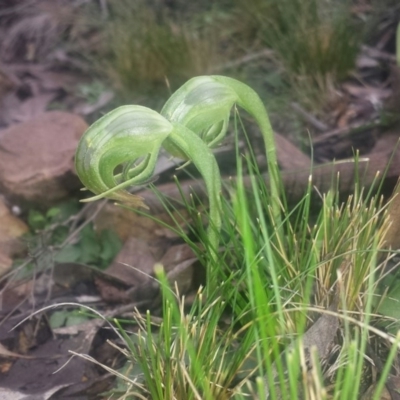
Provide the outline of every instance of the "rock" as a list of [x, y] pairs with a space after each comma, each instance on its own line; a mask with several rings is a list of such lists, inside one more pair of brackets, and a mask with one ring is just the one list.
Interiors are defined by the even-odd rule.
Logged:
[[20, 239], [23, 234], [27, 233], [29, 229], [25, 223], [11, 213], [6, 206], [0, 199], [0, 222], [1, 220], [0, 229], [0, 276], [4, 275], [8, 271], [12, 264], [12, 257], [19, 254], [25, 250], [25, 246], [22, 240]]
[[20, 204], [33, 204], [47, 207], [68, 196], [72, 190], [78, 189], [81, 185], [73, 170], [73, 160], [79, 139], [88, 126], [82, 118], [76, 115], [59, 111], [45, 112], [31, 121], [15, 125], [0, 131], [0, 191], [10, 200]]

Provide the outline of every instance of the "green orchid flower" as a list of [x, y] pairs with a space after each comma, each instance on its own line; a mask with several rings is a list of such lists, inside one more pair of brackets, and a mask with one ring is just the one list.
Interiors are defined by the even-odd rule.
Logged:
[[[146, 207], [141, 197], [129, 193], [126, 188], [135, 185], [145, 184], [152, 178], [160, 149], [164, 146], [169, 148], [172, 156], [180, 157], [186, 160], [191, 160], [201, 173], [205, 182], [208, 193], [210, 209], [209, 241], [212, 248], [216, 249], [218, 245], [218, 234], [221, 225], [220, 206], [221, 180], [218, 164], [212, 152], [199, 136], [183, 125], [171, 122], [156, 112], [146, 107], [132, 105], [120, 107], [108, 113], [91, 126], [84, 134], [79, 143], [76, 154], [75, 163], [77, 173], [85, 187], [97, 195], [82, 201], [91, 201], [106, 197], [136, 207]], [[117, 173], [116, 168], [122, 166], [122, 172]]]
[[[82, 201], [91, 201], [106, 197], [122, 202], [127, 202], [135, 206], [145, 206], [140, 197], [132, 195], [123, 189], [130, 186], [144, 184], [151, 176], [155, 167], [159, 151], [163, 142], [173, 129], [172, 124], [155, 111], [141, 106], [132, 105], [119, 107], [102, 117], [85, 132], [79, 143], [75, 159], [75, 165], [78, 176], [87, 189], [93, 192], [96, 196]], [[125, 171], [121, 174], [115, 174], [116, 167], [128, 162], [131, 166], [136, 161], [140, 161], [138, 165]]]
[[[270, 183], [273, 215], [276, 221], [280, 221], [279, 182], [279, 172], [277, 164], [274, 136], [267, 112], [260, 98], [255, 91], [248, 86], [234, 79], [222, 76], [199, 76], [191, 79], [178, 89], [168, 100], [160, 113], [170, 121], [184, 125], [196, 133], [210, 147], [214, 147], [222, 141], [226, 134], [231, 111], [235, 104], [247, 111], [256, 121], [261, 131], [264, 140], [270, 177]], [[177, 149], [166, 147], [170, 152], [180, 153]]]
[[146, 207], [141, 197], [128, 193], [127, 188], [136, 185], [142, 185], [151, 181], [160, 149], [165, 148], [171, 155], [193, 163], [202, 175], [208, 192], [210, 212], [210, 223], [208, 229], [209, 244], [212, 250], [212, 258], [216, 261], [221, 223], [221, 180], [219, 168], [211, 149], [222, 141], [227, 132], [231, 110], [237, 104], [253, 116], [259, 125], [264, 138], [269, 167], [273, 216], [279, 221], [280, 215], [278, 185], [278, 175], [273, 134], [263, 103], [252, 89], [236, 80], [220, 76], [204, 76], [191, 79], [173, 94], [163, 108], [160, 114], [148, 108], [136, 105], [122, 106], [110, 112], [98, 120], [86, 131], [81, 139], [76, 153], [75, 166], [79, 177], [87, 189], [93, 192], [95, 196], [84, 201], [96, 200], [105, 197], [137, 207]]

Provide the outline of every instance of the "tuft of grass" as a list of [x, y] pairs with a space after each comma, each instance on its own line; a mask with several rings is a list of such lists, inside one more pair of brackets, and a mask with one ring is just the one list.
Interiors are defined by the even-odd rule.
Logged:
[[351, 3], [347, 0], [336, 1], [332, 0], [236, 0], [241, 15], [248, 15], [248, 27], [261, 41], [264, 45], [274, 50], [285, 69], [294, 89], [303, 94], [305, 101], [308, 96], [321, 97], [321, 94], [330, 92], [336, 82], [345, 77], [354, 66], [356, 56], [362, 36], [362, 30], [358, 26], [351, 13]]
[[119, 382], [120, 388], [130, 386], [127, 391], [138, 398], [165, 399], [204, 399], [211, 400], [232, 398], [246, 382], [246, 377], [255, 367], [252, 350], [254, 346], [250, 330], [235, 332], [232, 325], [228, 325], [226, 329], [222, 329], [219, 322], [226, 305], [222, 299], [217, 298], [212, 301], [206, 301], [201, 288], [189, 312], [185, 311], [184, 297], [180, 297], [178, 290], [172, 291], [163, 272], [159, 270], [158, 276], [162, 287], [163, 299], [163, 317], [162, 321], [150, 316], [149, 311], [144, 315], [135, 312], [134, 319], [139, 328], [136, 334], [129, 336], [121, 329], [130, 352], [130, 362], [125, 367], [125, 379]]
[[145, 1], [118, 0], [110, 3], [110, 17], [105, 26], [105, 41], [109, 54], [102, 67], [120, 94], [125, 98], [130, 96], [155, 91], [161, 92], [169, 86], [173, 88], [177, 87], [188, 79], [194, 76], [207, 74], [213, 67], [221, 62], [223, 52], [220, 44], [224, 33], [219, 22], [210, 17], [208, 23], [205, 18], [197, 17], [197, 22], [187, 13], [183, 16], [175, 14], [160, 2], [152, 6]]
[[[124, 108], [106, 115], [81, 143], [77, 154], [77, 170], [82, 180], [97, 195], [91, 200], [110, 194], [124, 201], [129, 194], [112, 193], [130, 183], [147, 182], [152, 172], [154, 158], [135, 166], [129, 165], [121, 175], [132, 179], [115, 186], [120, 176], [113, 182], [98, 166], [103, 159], [114, 165], [104, 154], [122, 155], [125, 163], [127, 153], [111, 146], [104, 148], [104, 135], [110, 136], [120, 115], [137, 140], [145, 131], [153, 135], [152, 128], [164, 129], [164, 137], [151, 136], [153, 142], [148, 151], [162, 145], [168, 134], [171, 141], [164, 146], [172, 153], [181, 157], [181, 150], [201, 170], [209, 195], [210, 210], [199, 212], [194, 197], [184, 200], [185, 214], [194, 216], [186, 222], [188, 230], [182, 228], [178, 209], [175, 230], [194, 250], [206, 267], [206, 290], [199, 289], [196, 301], [189, 309], [174, 282], [169, 282], [160, 265], [154, 267], [160, 286], [163, 304], [163, 318], [156, 323], [149, 311], [134, 317], [138, 331], [132, 336], [116, 322], [126, 347], [124, 351], [132, 367], [116, 373], [127, 386], [122, 388], [119, 398], [166, 399], [242, 399], [247, 396], [268, 399], [316, 398], [357, 399], [371, 382], [365, 379], [372, 335], [390, 343], [385, 365], [381, 367], [379, 384], [372, 389], [375, 399], [379, 397], [398, 349], [398, 338], [376, 328], [382, 291], [378, 286], [384, 275], [387, 260], [380, 261], [387, 234], [388, 224], [381, 198], [364, 191], [356, 173], [354, 194], [343, 202], [335, 185], [329, 193], [319, 194], [322, 206], [316, 210], [312, 201], [314, 193], [311, 168], [309, 182], [303, 198], [297, 205], [289, 208], [274, 157], [273, 139], [269, 136], [269, 121], [262, 106], [251, 90], [243, 90], [241, 83], [224, 77], [213, 76], [191, 80], [166, 103], [160, 118], [154, 111], [131, 105], [131, 122], [126, 116]], [[219, 124], [218, 110], [225, 115], [224, 124], [228, 121], [227, 109], [232, 106], [233, 98], [259, 121], [265, 137], [270, 179], [269, 185], [259, 170], [247, 135], [247, 149], [239, 151], [238, 133], [243, 127], [235, 112], [235, 125], [237, 178], [225, 188], [226, 196], [220, 196], [221, 184], [215, 160], [195, 134], [207, 128], [207, 135], [202, 139], [220, 140]], [[175, 109], [188, 107], [198, 119], [185, 119], [189, 114], [176, 114]], [[147, 118], [140, 131], [133, 129], [140, 113]], [[95, 156], [93, 164], [82, 164], [86, 156]], [[185, 122], [196, 131], [182, 130]], [[209, 219], [208, 228], [204, 229], [202, 217]], [[99, 142], [102, 146], [100, 153], [94, 153]], [[198, 109], [190, 108], [200, 98]], [[250, 176], [243, 177], [244, 165]], [[131, 158], [141, 157], [138, 150]], [[219, 94], [217, 101], [209, 93]], [[130, 197], [136, 206], [140, 200]], [[185, 91], [200, 87], [198, 92]], [[206, 101], [199, 94], [207, 94]], [[207, 113], [213, 118], [207, 122]], [[358, 163], [357, 153], [353, 162]], [[338, 177], [332, 176], [332, 184]]]
[[[136, 313], [134, 319], [139, 329], [134, 335], [128, 335], [122, 327], [120, 332], [124, 336], [128, 361], [114, 398], [167, 399], [292, 399], [305, 398], [328, 399], [358, 399], [371, 382], [364, 382], [369, 367], [367, 350], [374, 341], [388, 342], [387, 357], [376, 385], [368, 390], [378, 399], [398, 350], [399, 338], [378, 329], [377, 322], [381, 319], [375, 312], [379, 292], [378, 285], [384, 271], [385, 262], [378, 261], [387, 228], [381, 199], [356, 187], [354, 195], [341, 203], [333, 190], [322, 197], [322, 208], [316, 212], [311, 202], [312, 180], [304, 197], [292, 210], [282, 205], [283, 218], [279, 230], [272, 216], [269, 193], [250, 149], [248, 156], [237, 153], [238, 178], [225, 190], [230, 194], [222, 200], [223, 226], [221, 234], [222, 246], [212, 268], [208, 269], [217, 290], [204, 296], [201, 287], [192, 306], [185, 306], [185, 300], [167, 279], [159, 265], [156, 270], [163, 296], [163, 318], [158, 320], [148, 313]], [[193, 217], [194, 223], [187, 222], [189, 236], [181, 231], [184, 238], [199, 255], [212, 251], [195, 203], [185, 202], [186, 209]], [[334, 315], [340, 327], [334, 338], [327, 339], [322, 327], [318, 335], [328, 348], [322, 359], [315, 349], [321, 350], [317, 342], [314, 349], [305, 345], [308, 330], [326, 313]], [[252, 175], [250, 188], [245, 187], [242, 172], [244, 162]]]

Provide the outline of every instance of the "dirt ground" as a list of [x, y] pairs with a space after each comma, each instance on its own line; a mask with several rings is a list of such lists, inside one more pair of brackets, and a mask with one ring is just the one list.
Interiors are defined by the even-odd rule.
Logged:
[[[123, 367], [125, 358], [119, 350], [109, 344], [108, 339], [120, 345], [120, 339], [107, 320], [114, 317], [128, 317], [135, 308], [159, 313], [160, 301], [157, 285], [150, 278], [154, 264], [161, 261], [171, 278], [178, 281], [182, 291], [188, 293], [188, 298], [204, 279], [204, 272], [193, 252], [173, 233], [142, 216], [130, 214], [102, 201], [72, 210], [63, 221], [48, 216], [43, 226], [24, 242], [26, 246], [19, 256], [19, 265], [27, 266], [26, 274], [21, 267], [18, 274], [2, 273], [0, 285], [0, 398], [6, 400], [31, 399], [103, 399], [115, 383], [115, 377], [97, 363], [116, 369]], [[335, 95], [324, 111], [317, 116], [296, 102], [290, 104], [290, 110], [298, 116], [311, 139], [300, 148], [292, 142], [290, 132], [282, 131], [284, 124], [275, 123], [279, 162], [293, 201], [301, 197], [305, 186], [294, 187], [293, 180], [307, 182], [311, 160], [311, 147], [314, 165], [352, 158], [357, 149], [362, 160], [369, 158], [365, 184], [370, 185], [377, 171], [390, 164], [385, 182], [385, 193], [390, 194], [400, 174], [400, 153], [396, 150], [400, 132], [400, 67], [396, 65], [395, 44], [396, 19], [386, 18], [381, 22], [373, 40], [360, 48], [356, 66], [348, 78], [335, 86]], [[96, 33], [74, 26], [72, 17], [86, 1], [27, 0], [23, 1], [3, 0], [0, 5], [0, 148], [4, 130], [30, 121], [48, 110], [59, 110], [78, 115], [90, 123], [116, 102], [115, 92], [105, 85], [92, 97], [98, 77], [94, 81], [90, 65], [68, 45], [71, 40], [91, 43], [96, 41]], [[172, 198], [180, 196], [173, 181], [174, 165], [166, 156], [160, 162], [158, 188]], [[226, 177], [235, 169], [231, 162], [234, 147], [229, 144], [216, 152]], [[350, 193], [355, 165], [343, 163], [338, 166], [343, 179], [342, 193]], [[170, 221], [152, 192], [143, 188], [142, 195], [159, 218]], [[334, 170], [322, 167], [316, 173], [316, 183], [323, 186]], [[29, 208], [6, 202], [24, 222], [28, 222]], [[189, 181], [181, 183], [184, 194], [197, 185], [200, 194], [202, 185]], [[66, 249], [65, 258], [54, 261], [54, 252]], [[102, 240], [92, 232], [108, 232], [107, 228], [116, 231], [116, 235], [105, 233]], [[139, 272], [126, 267], [133, 259], [140, 268]], [[78, 204], [77, 192], [72, 192], [69, 200]], [[97, 7], [106, 7], [107, 1], [93, 1]], [[260, 152], [259, 157], [261, 167], [265, 167], [265, 159]], [[92, 266], [97, 263], [104, 263], [102, 270]], [[260, 139], [256, 132], [252, 139], [256, 144]], [[55, 240], [55, 234], [62, 236], [61, 244]], [[94, 318], [93, 309], [104, 316]], [[72, 251], [79, 252], [79, 257], [72, 257]], [[274, 115], [273, 120], [279, 120], [280, 115]], [[293, 176], [293, 169], [301, 175]], [[86, 362], [88, 358], [97, 362]]]

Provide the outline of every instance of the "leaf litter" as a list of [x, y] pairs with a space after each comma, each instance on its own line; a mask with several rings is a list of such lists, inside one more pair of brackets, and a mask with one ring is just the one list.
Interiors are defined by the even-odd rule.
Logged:
[[[61, 399], [69, 397], [86, 399], [107, 389], [108, 375], [78, 357], [71, 357], [69, 351], [91, 354], [96, 348], [107, 347], [107, 339], [116, 337], [103, 327], [104, 321], [92, 316], [84, 316], [80, 324], [73, 324], [71, 303], [89, 304], [109, 316], [118, 315], [138, 307], [155, 309], [160, 306], [158, 286], [154, 280], [153, 266], [157, 260], [165, 266], [171, 283], [179, 281], [184, 293], [202, 283], [193, 276], [194, 263], [199, 262], [188, 246], [176, 242], [176, 237], [166, 237], [161, 227], [157, 233], [154, 225], [147, 226], [147, 238], [143, 239], [143, 231], [132, 237], [133, 228], [124, 246], [125, 250], [112, 263], [92, 230], [86, 237], [85, 249], [79, 249], [79, 242], [85, 234], [80, 228], [83, 221], [91, 223], [87, 210], [76, 215], [79, 222], [70, 222], [68, 240], [69, 252], [61, 254], [45, 231], [40, 245], [35, 247], [25, 262], [37, 278], [19, 277], [17, 283], [8, 276], [3, 277], [1, 293], [2, 299], [0, 334], [0, 378], [2, 389], [1, 396], [5, 399]], [[95, 101], [85, 100], [76, 88], [90, 81], [85, 73], [85, 66], [57, 44], [57, 33], [66, 27], [56, 25], [50, 2], [28, 1], [14, 12], [12, 2], [0, 11], [0, 18], [7, 18], [8, 29], [0, 28], [5, 38], [1, 45], [0, 80], [0, 128], [31, 119], [35, 116], [53, 107], [65, 107], [73, 112], [88, 116], [107, 106], [113, 98], [112, 91], [103, 91]], [[380, 110], [386, 103], [395, 108], [399, 90], [396, 86], [400, 72], [392, 66], [390, 80], [377, 79], [382, 61], [394, 64], [393, 55], [385, 50], [386, 43], [382, 41], [376, 48], [364, 47], [358, 59], [358, 68], [353, 77], [339, 88], [340, 95], [325, 119], [319, 122], [316, 116], [299, 111], [312, 131], [315, 159], [319, 162], [350, 157], [349, 149], [361, 147], [362, 154], [369, 154], [377, 146], [385, 150], [394, 148], [388, 134], [381, 132], [386, 123], [380, 119]], [[323, 314], [305, 333], [306, 349], [315, 346], [324, 357], [333, 343], [338, 323], [334, 317]], [[393, 248], [397, 248], [398, 201], [393, 200], [389, 213], [394, 221], [388, 234]], [[36, 316], [14, 330], [10, 329], [39, 308], [66, 301], [70, 304], [44, 311], [41, 317]], [[297, 149], [288, 150], [286, 146], [280, 163], [290, 171], [293, 162], [299, 162], [300, 158], [292, 155]], [[394, 387], [399, 387], [398, 376], [392, 376], [387, 384], [391, 399], [397, 398]], [[164, 159], [160, 174], [174, 166], [169, 159]], [[309, 157], [301, 152], [302, 167], [308, 168]], [[173, 196], [176, 186], [168, 183], [164, 187], [167, 193], [169, 187]], [[107, 260], [99, 271], [97, 256]], [[40, 2], [46, 12], [34, 15]], [[157, 246], [150, 246], [149, 238], [158, 237]], [[194, 186], [188, 182], [187, 193], [191, 192]], [[399, 135], [397, 130], [391, 134], [396, 139]], [[399, 176], [400, 167], [391, 176]], [[148, 192], [144, 195], [151, 199], [152, 193]], [[109, 358], [119, 358], [114, 352]], [[54, 314], [61, 321], [56, 324]], [[285, 143], [278, 145], [281, 150]], [[53, 373], [61, 368], [61, 373]]]

